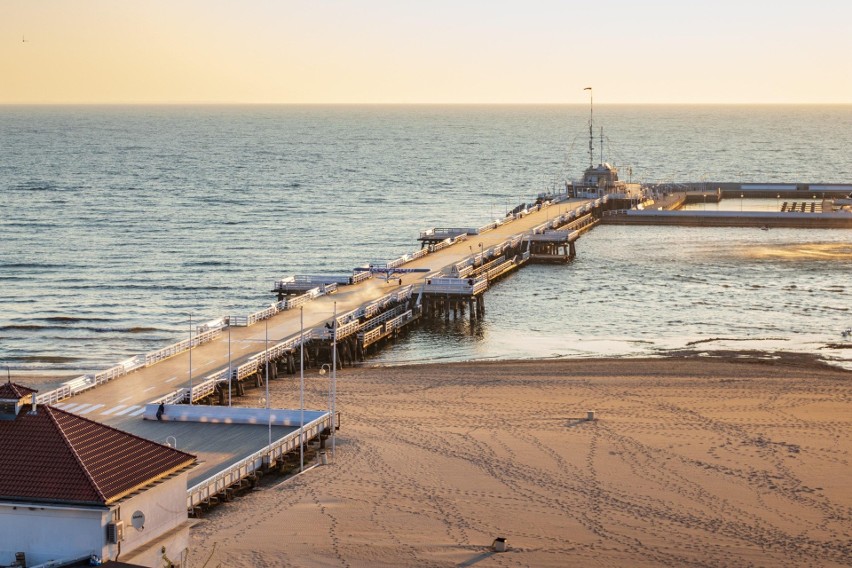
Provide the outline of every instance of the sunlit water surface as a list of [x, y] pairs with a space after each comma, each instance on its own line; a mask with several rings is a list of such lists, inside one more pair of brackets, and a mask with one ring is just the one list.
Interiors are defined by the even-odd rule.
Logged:
[[[479, 226], [525, 199], [577, 177], [588, 163], [585, 107], [0, 107], [0, 360], [13, 369], [62, 374], [99, 370], [129, 356], [153, 350], [185, 337], [189, 312], [199, 321], [233, 313], [247, 314], [271, 302], [271, 282], [287, 274], [344, 272], [365, 261], [394, 258], [417, 248], [417, 230], [433, 226]], [[441, 322], [418, 329], [371, 359], [379, 362], [661, 354], [673, 349], [775, 349], [810, 352], [849, 363], [852, 355], [839, 333], [852, 325], [852, 258], [850, 231], [616, 227], [599, 227], [578, 241], [578, 258], [569, 265], [528, 267], [501, 282], [486, 295], [487, 318], [472, 328], [468, 322]], [[852, 182], [852, 107], [603, 107], [595, 110], [607, 132], [605, 160], [632, 165], [632, 179], [646, 181]], [[695, 208], [777, 209], [778, 200], [729, 199]]]

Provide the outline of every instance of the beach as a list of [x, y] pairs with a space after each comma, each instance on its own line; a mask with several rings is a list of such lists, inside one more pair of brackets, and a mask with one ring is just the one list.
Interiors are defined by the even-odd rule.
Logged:
[[[807, 354], [724, 353], [708, 357], [531, 360], [350, 368], [338, 371], [336, 405], [342, 419], [328, 463], [287, 479], [268, 475], [254, 491], [209, 510], [191, 529], [191, 566], [600, 566], [849, 566], [852, 562], [852, 494], [849, 467], [852, 432], [852, 373], [823, 365]], [[299, 407], [299, 375], [269, 382], [273, 407]], [[324, 408], [328, 403], [329, 375], [306, 370], [306, 408]], [[239, 404], [256, 405], [262, 391], [251, 389]], [[497, 553], [490, 548], [496, 537], [506, 538], [507, 551]]]

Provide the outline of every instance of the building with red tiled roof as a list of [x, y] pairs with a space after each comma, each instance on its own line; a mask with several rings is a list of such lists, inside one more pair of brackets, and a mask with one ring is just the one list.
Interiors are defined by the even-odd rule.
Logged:
[[[25, 552], [29, 564], [94, 555], [102, 559], [117, 558], [168, 534], [186, 522], [186, 498], [187, 472], [196, 462], [195, 456], [49, 406], [34, 406], [34, 390], [9, 382], [0, 386], [0, 511], [0, 566], [13, 564], [16, 553]], [[179, 541], [171, 550], [171, 557], [180, 557]]]

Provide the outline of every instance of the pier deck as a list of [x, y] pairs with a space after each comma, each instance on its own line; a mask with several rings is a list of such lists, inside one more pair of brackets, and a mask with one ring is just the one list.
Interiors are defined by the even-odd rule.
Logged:
[[680, 226], [777, 228], [781, 227], [794, 228], [852, 228], [852, 215], [846, 213], [789, 211], [771, 212], [679, 210], [621, 210], [606, 212], [601, 221], [604, 224], [631, 225], [676, 225]]
[[[198, 455], [200, 464], [190, 475], [190, 485], [225, 470], [242, 458], [266, 447], [268, 440], [267, 426], [184, 423], [145, 421], [141, 417], [146, 404], [190, 386], [190, 352], [185, 350], [68, 398], [49, 401], [69, 411], [164, 444], [170, 435], [176, 440], [178, 448]], [[304, 316], [304, 329], [322, 328], [332, 320], [335, 312], [340, 315], [368, 304], [396, 289], [411, 285], [421, 289], [429, 274], [423, 272], [407, 272], [389, 281], [374, 277], [340, 287], [335, 293], [318, 297], [303, 304], [300, 309], [289, 309], [272, 314], [263, 321], [242, 327], [232, 326], [191, 350], [191, 380], [197, 386], [209, 375], [230, 368], [236, 368], [270, 346], [300, 335], [300, 311]], [[577, 200], [545, 207], [482, 233], [446, 246], [405, 264], [406, 269], [429, 269], [430, 273], [445, 271], [448, 275], [453, 267], [490, 248], [514, 238], [521, 238], [543, 224], [570, 211], [585, 207], [592, 200]], [[292, 428], [274, 426], [273, 440], [293, 432]], [[293, 392], [293, 407], [298, 406], [298, 392]], [[326, 415], [326, 427], [331, 417]]]

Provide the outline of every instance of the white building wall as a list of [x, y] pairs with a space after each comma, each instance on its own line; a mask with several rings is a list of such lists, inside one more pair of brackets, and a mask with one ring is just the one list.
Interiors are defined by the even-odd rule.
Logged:
[[[161, 558], [160, 546], [167, 546], [166, 555], [173, 560], [178, 560], [189, 542], [185, 539], [175, 538], [174, 534], [163, 537], [168, 533], [175, 533], [175, 529], [187, 522], [187, 473], [182, 473], [138, 494], [125, 499], [113, 507], [114, 511], [120, 509], [120, 517], [124, 524], [124, 540], [121, 544], [121, 555], [118, 560], [128, 560], [135, 555], [134, 551], [144, 548], [157, 549], [156, 559]], [[115, 559], [119, 547], [112, 545], [110, 549], [110, 558]], [[148, 565], [147, 559], [139, 564]], [[158, 546], [153, 547], [152, 542]]]
[[[175, 561], [179, 561], [188, 545], [187, 512], [187, 473], [183, 473], [108, 507], [78, 507], [48, 506], [30, 503], [0, 503], [0, 567], [14, 563], [16, 552], [25, 552], [28, 566], [52, 561], [85, 557], [94, 554], [103, 560], [112, 559], [127, 560], [137, 556], [137, 563], [150, 566], [162, 566], [162, 547], [166, 546], [166, 556]], [[116, 516], [124, 522], [124, 539], [120, 545], [107, 543], [107, 526]], [[134, 525], [133, 513], [137, 513], [137, 521]]]
[[106, 525], [111, 515], [106, 507], [70, 507], [52, 506], [30, 503], [0, 503], [0, 565], [11, 565], [15, 560], [15, 552], [25, 552], [28, 566], [50, 561], [82, 557], [94, 554], [99, 556], [103, 555], [106, 538]]

